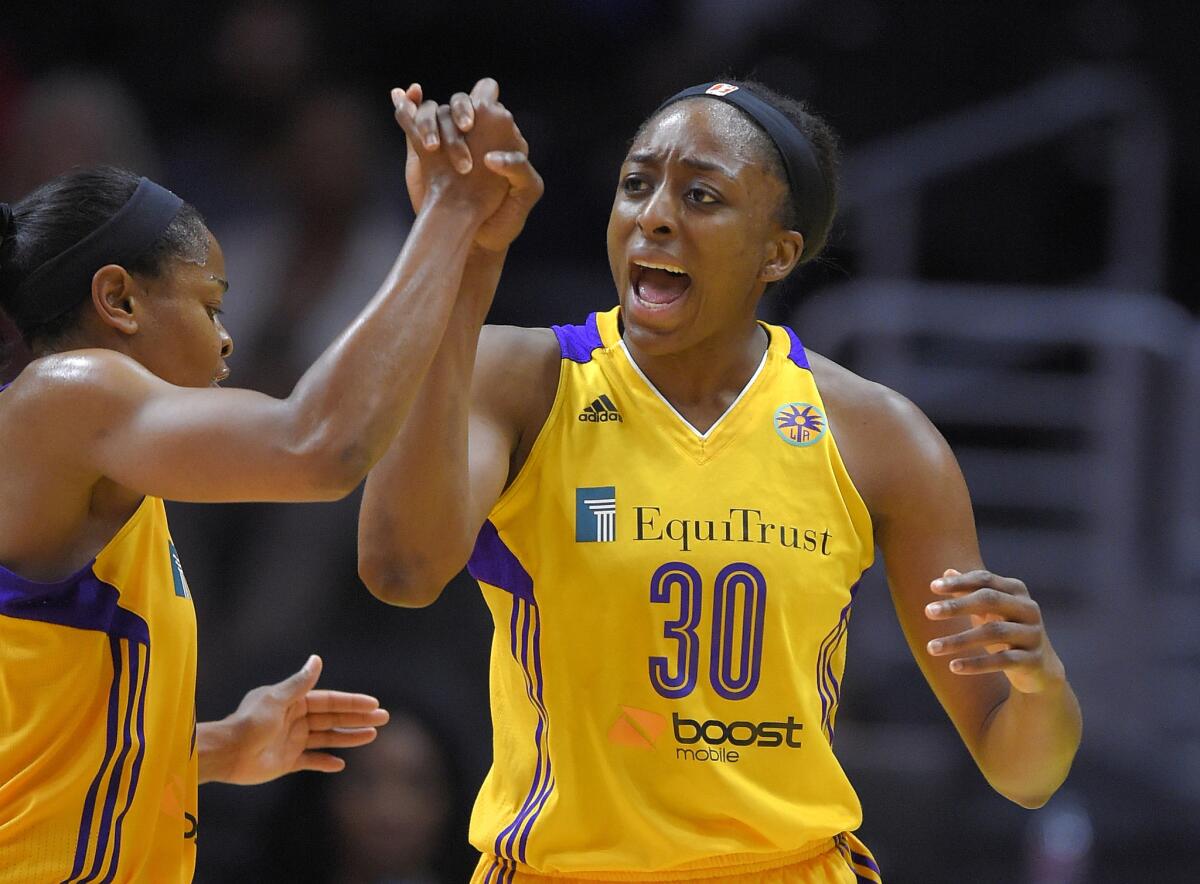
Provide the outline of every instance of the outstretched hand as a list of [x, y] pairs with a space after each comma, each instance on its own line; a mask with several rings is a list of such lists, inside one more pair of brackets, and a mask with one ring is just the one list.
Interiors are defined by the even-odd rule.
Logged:
[[1002, 671], [1015, 689], [1023, 693], [1038, 693], [1053, 683], [1065, 681], [1065, 668], [1050, 645], [1038, 606], [1022, 581], [977, 570], [964, 574], [950, 568], [931, 584], [931, 590], [943, 598], [926, 606], [926, 617], [936, 621], [970, 615], [971, 629], [930, 641], [927, 646], [931, 655], [950, 658], [950, 670], [963, 676]]
[[[502, 201], [480, 226], [473, 242], [486, 251], [503, 252], [520, 233], [531, 210], [544, 192], [544, 183], [528, 157], [529, 147], [512, 117], [499, 101], [499, 87], [494, 79], [484, 78], [477, 82], [470, 93], [456, 92], [445, 106], [423, 100], [423, 90], [417, 83], [405, 90], [393, 89], [392, 96], [397, 119], [407, 136], [406, 182], [414, 211], [419, 212], [427, 192], [429, 167], [451, 168], [466, 176], [476, 169], [476, 152], [482, 167], [506, 180], [506, 189]], [[480, 119], [509, 141], [498, 144], [507, 149], [486, 149], [490, 144], [476, 145], [491, 136], [481, 131], [470, 137]]]
[[[333, 773], [343, 769], [346, 762], [337, 756], [319, 750], [362, 746], [374, 740], [380, 727], [388, 721], [388, 712], [380, 707], [377, 699], [368, 695], [327, 690], [313, 690], [322, 670], [322, 660], [314, 654], [297, 673], [277, 684], [259, 687], [247, 693], [234, 713], [218, 723], [206, 727], [221, 727], [222, 734], [208, 767], [208, 775], [202, 770], [201, 779], [248, 785], [265, 782], [296, 771], [311, 770]], [[206, 741], [200, 740], [202, 752]], [[203, 754], [200, 766], [205, 767]]]

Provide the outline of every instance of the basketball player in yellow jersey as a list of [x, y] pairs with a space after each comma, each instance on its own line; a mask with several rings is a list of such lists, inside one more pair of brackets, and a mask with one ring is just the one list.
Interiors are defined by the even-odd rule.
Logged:
[[196, 627], [191, 593], [167, 526], [162, 501], [321, 500], [346, 495], [384, 451], [409, 407], [452, 311], [471, 244], [504, 199], [509, 183], [536, 179], [511, 116], [484, 95], [478, 108], [473, 174], [434, 169], [426, 175], [428, 196], [391, 274], [363, 312], [306, 373], [288, 399], [277, 400], [246, 390], [220, 389], [232, 343], [218, 316], [228, 286], [220, 247], [195, 210], [166, 189], [130, 173], [109, 169], [75, 171], [42, 186], [13, 207], [0, 203], [0, 300], [37, 356], [0, 395], [0, 845], [0, 883], [70, 881], [175, 882], [191, 880], [196, 853], [198, 780], [254, 784], [300, 769], [339, 771], [343, 762], [323, 749], [365, 744], [388, 716], [370, 696], [313, 690], [321, 668], [315, 656], [289, 681], [250, 692], [234, 714], [219, 722], [195, 724]]
[[[751, 83], [712, 83], [686, 90], [665, 102], [638, 131], [621, 168], [608, 228], [608, 251], [619, 304], [571, 327], [480, 329], [507, 246], [524, 220], [516, 214], [469, 261], [462, 296], [409, 421], [368, 480], [360, 525], [360, 572], [376, 596], [396, 604], [427, 605], [463, 564], [478, 578], [496, 623], [491, 679], [495, 761], [476, 803], [470, 836], [483, 855], [473, 880], [487, 884], [541, 881], [879, 882], [880, 870], [852, 833], [861, 821], [860, 805], [831, 748], [855, 586], [879, 545], [904, 631], [926, 678], [991, 785], [1025, 807], [1043, 804], [1065, 778], [1080, 739], [1080, 710], [1023, 583], [983, 571], [966, 488], [946, 442], [910, 402], [806, 350], [795, 333], [754, 319], [763, 290], [821, 251], [834, 214], [834, 139], [825, 125], [799, 104]], [[459, 94], [444, 108], [405, 106], [423, 135], [435, 135], [451, 154], [471, 143], [471, 103]], [[421, 165], [437, 153], [409, 144]]]

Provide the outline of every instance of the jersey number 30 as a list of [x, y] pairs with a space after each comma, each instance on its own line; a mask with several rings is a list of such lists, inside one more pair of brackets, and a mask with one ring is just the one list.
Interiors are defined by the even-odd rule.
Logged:
[[[740, 700], [750, 696], [758, 686], [761, 669], [766, 583], [761, 571], [748, 563], [734, 562], [721, 569], [713, 586], [709, 670], [709, 677], [713, 690], [727, 700]], [[650, 603], [677, 605], [678, 616], [664, 623], [663, 636], [676, 643], [674, 658], [655, 656], [649, 657], [649, 675], [652, 686], [663, 698], [676, 699], [688, 696], [696, 686], [701, 654], [698, 629], [703, 602], [703, 580], [694, 566], [683, 562], [667, 562], [655, 571], [650, 584]]]

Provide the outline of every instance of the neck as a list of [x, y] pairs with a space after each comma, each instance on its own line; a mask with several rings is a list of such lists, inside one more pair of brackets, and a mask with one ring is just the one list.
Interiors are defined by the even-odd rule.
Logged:
[[684, 351], [662, 354], [653, 354], [641, 349], [625, 334], [623, 340], [631, 358], [663, 397], [698, 430], [704, 432], [721, 417], [749, 382], [758, 368], [769, 343], [768, 333], [753, 318], [750, 324], [733, 332], [723, 333], [700, 342]]

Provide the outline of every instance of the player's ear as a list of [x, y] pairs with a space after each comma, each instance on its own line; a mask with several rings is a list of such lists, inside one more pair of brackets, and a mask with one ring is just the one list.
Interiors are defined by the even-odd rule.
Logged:
[[138, 323], [135, 313], [135, 301], [141, 294], [138, 286], [130, 274], [120, 265], [110, 264], [102, 267], [93, 275], [91, 297], [91, 303], [101, 323], [117, 331], [128, 335], [135, 334], [138, 330]]
[[759, 280], [765, 283], [771, 283], [781, 281], [789, 275], [798, 263], [803, 252], [804, 238], [802, 234], [793, 230], [781, 230], [768, 245], [763, 263], [759, 272]]

